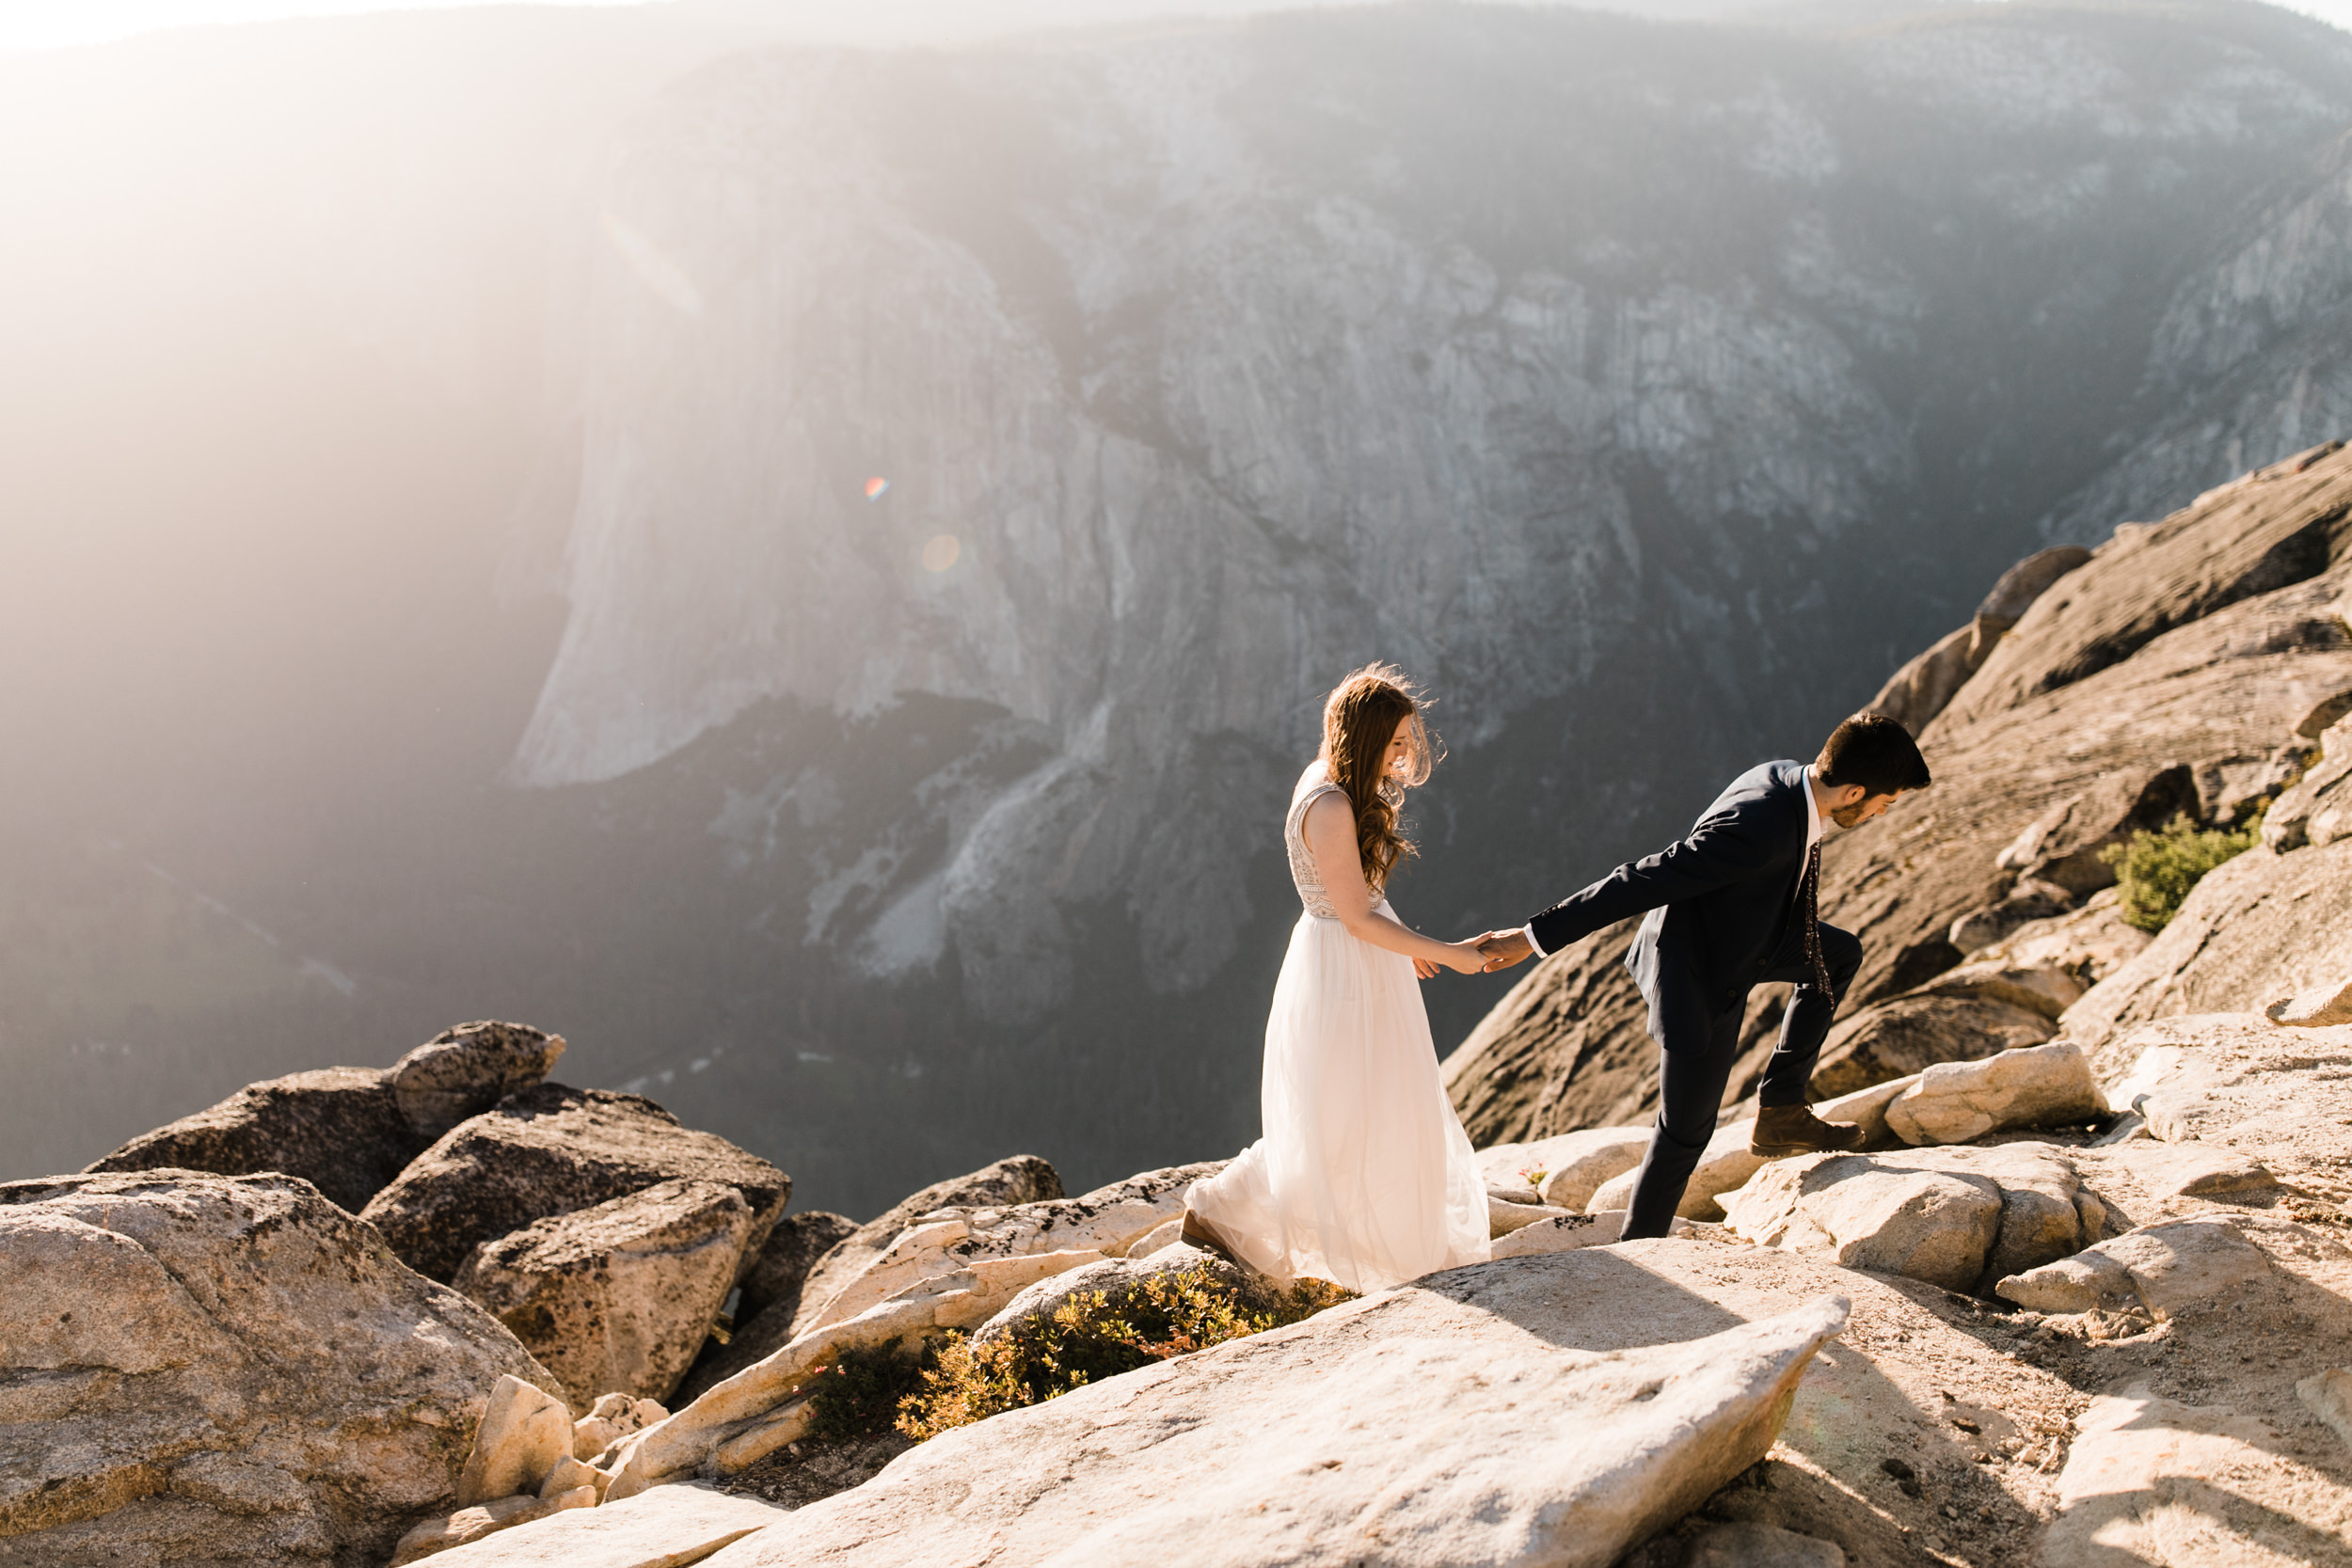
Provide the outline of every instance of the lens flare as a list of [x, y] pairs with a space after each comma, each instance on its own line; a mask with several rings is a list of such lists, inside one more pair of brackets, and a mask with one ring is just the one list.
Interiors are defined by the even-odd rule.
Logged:
[[867, 480], [864, 486], [864, 493], [866, 499], [870, 501], [877, 499], [888, 490], [890, 482], [886, 478], [875, 477]]
[[961, 546], [954, 535], [943, 533], [931, 539], [921, 550], [921, 563], [926, 570], [935, 573], [943, 573], [954, 565], [960, 557]]

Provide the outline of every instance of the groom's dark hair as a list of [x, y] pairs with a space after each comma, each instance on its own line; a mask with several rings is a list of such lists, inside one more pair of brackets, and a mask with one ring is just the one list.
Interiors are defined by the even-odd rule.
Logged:
[[1841, 721], [1823, 746], [1814, 765], [1822, 783], [1836, 788], [1859, 784], [1868, 795], [1888, 795], [1927, 788], [1931, 783], [1931, 772], [1912, 736], [1899, 721], [1880, 713], [1863, 712]]

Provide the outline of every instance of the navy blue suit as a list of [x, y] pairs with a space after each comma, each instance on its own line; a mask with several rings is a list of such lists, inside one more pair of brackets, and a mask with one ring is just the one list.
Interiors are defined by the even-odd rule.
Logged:
[[1797, 987], [1758, 1094], [1763, 1106], [1805, 1104], [1809, 1081], [1836, 1004], [1860, 966], [1861, 943], [1850, 933], [1823, 924], [1817, 928], [1833, 991], [1822, 992], [1805, 953], [1796, 897], [1807, 857], [1808, 817], [1804, 764], [1782, 760], [1761, 765], [1732, 782], [1680, 841], [1657, 853], [1618, 868], [1530, 921], [1535, 942], [1547, 955], [1633, 914], [1647, 914], [1625, 960], [1649, 1007], [1649, 1032], [1661, 1046], [1661, 1109], [1626, 1224], [1628, 1237], [1666, 1234], [1690, 1176], [1713, 1133], [1749, 992], [1760, 982], [1792, 982]]

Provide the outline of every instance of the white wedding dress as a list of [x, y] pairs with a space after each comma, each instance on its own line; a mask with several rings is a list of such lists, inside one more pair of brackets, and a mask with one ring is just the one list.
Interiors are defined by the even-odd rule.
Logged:
[[1444, 1091], [1412, 959], [1355, 938], [1335, 917], [1302, 830], [1307, 810], [1321, 795], [1340, 792], [1318, 761], [1301, 778], [1285, 821], [1285, 842], [1304, 912], [1294, 929], [1273, 998], [1264, 1041], [1261, 1137], [1216, 1176], [1192, 1185], [1186, 1202], [1248, 1265], [1279, 1279], [1314, 1275], [1364, 1292], [1490, 1257], [1486, 1191], [1468, 1138]]

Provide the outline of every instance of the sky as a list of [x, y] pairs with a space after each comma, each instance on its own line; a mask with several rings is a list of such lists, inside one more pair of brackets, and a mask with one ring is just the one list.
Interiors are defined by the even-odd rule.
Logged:
[[[936, 18], [952, 15], [956, 21], [938, 26], [940, 43], [991, 30], [993, 18], [1007, 30], [1137, 15], [1138, 11], [1200, 12], [1271, 9], [1302, 0], [1167, 0], [1164, 6], [1138, 7], [1134, 0], [954, 0], [950, 7], [934, 0], [714, 0], [727, 8], [768, 12], [784, 30], [841, 41], [924, 41]], [[469, 0], [0, 0], [0, 50], [38, 49], [108, 41], [163, 28], [461, 5]], [[1585, 0], [1597, 8], [1685, 13], [1710, 8], [1701, 0]], [[2291, 0], [2290, 8], [2352, 29], [2352, 0]], [[643, 0], [518, 0], [523, 4], [622, 5]], [[1739, 0], [1729, 0], [1722, 8], [1740, 8]]]

